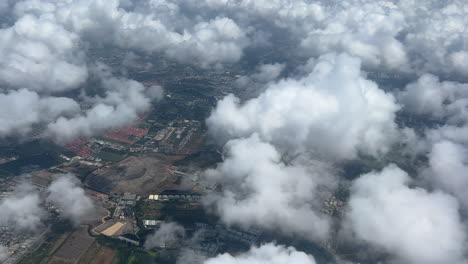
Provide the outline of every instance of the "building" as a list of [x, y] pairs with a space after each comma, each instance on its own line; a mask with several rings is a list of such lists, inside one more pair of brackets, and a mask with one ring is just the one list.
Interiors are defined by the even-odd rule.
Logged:
[[163, 221], [157, 220], [143, 220], [142, 222], [146, 229], [154, 229], [159, 227], [162, 222]]
[[201, 194], [192, 191], [180, 190], [166, 190], [157, 195], [157, 200], [164, 201], [188, 201], [192, 202], [199, 201], [201, 196]]
[[120, 206], [128, 205], [130, 206], [134, 206], [136, 202], [137, 198], [137, 196], [138, 195], [134, 194], [128, 192], [125, 192], [121, 199], [119, 203]]

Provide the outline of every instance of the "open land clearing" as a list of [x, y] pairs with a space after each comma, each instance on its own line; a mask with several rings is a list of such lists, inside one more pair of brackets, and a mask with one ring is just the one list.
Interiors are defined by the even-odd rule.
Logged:
[[141, 156], [131, 156], [111, 166], [99, 169], [92, 173], [86, 180], [86, 184], [89, 188], [105, 193], [121, 193], [126, 192], [146, 194], [163, 191], [163, 190], [177, 187], [176, 181], [178, 177], [171, 174], [170, 168], [174, 160], [180, 158], [167, 156], [159, 154], [146, 154]]

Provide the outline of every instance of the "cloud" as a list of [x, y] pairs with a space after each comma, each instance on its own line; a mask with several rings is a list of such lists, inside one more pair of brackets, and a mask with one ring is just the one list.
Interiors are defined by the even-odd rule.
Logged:
[[239, 77], [235, 82], [236, 88], [241, 94], [243, 89], [247, 92], [247, 96], [250, 97], [258, 96], [258, 94], [262, 92], [267, 84], [278, 79], [285, 68], [285, 64], [276, 63], [272, 64], [262, 64], [256, 67], [255, 72], [249, 75]]
[[152, 234], [147, 237], [144, 245], [146, 249], [151, 249], [157, 247], [165, 247], [177, 243], [181, 239], [185, 238], [185, 228], [180, 225], [174, 222], [165, 222], [160, 225], [159, 229]]
[[97, 64], [94, 71], [104, 90], [105, 96], [86, 97], [85, 100], [93, 106], [82, 114], [69, 117], [61, 116], [54, 121], [48, 124], [47, 129], [48, 136], [59, 142], [66, 142], [80, 136], [87, 137], [98, 134], [110, 129], [114, 129], [132, 124], [137, 118], [139, 113], [149, 110], [152, 100], [161, 100], [163, 93], [162, 87], [156, 85], [146, 88], [140, 83], [136, 81], [124, 78], [114, 77], [107, 66], [103, 64]]
[[462, 205], [466, 208], [468, 208], [468, 194], [465, 192], [468, 187], [468, 177], [466, 173], [468, 170], [468, 151], [465, 146], [448, 140], [444, 140], [434, 144], [429, 155], [429, 166], [423, 173], [426, 179], [435, 186], [456, 196]]
[[258, 97], [242, 103], [235, 96], [230, 95], [219, 101], [217, 106], [207, 120], [210, 133], [222, 142], [232, 138], [246, 137], [257, 132], [261, 139], [287, 151], [312, 151], [317, 155], [339, 160], [356, 158], [359, 153], [377, 156], [387, 152], [398, 133], [394, 121], [395, 113], [399, 108], [392, 95], [386, 93], [378, 88], [376, 84], [362, 77], [360, 73], [360, 60], [344, 54], [339, 55], [329, 54], [319, 58], [313, 70], [304, 77], [284, 79], [272, 84]]
[[0, 29], [0, 83], [7, 87], [26, 88], [37, 91], [46, 92], [54, 92], [75, 89], [87, 79], [87, 68], [78, 46], [79, 38], [75, 33], [66, 30], [53, 19], [44, 16], [38, 17], [31, 15], [25, 15], [20, 18], [10, 27]]
[[464, 28], [468, 23], [466, 16], [467, 9], [465, 1], [459, 0], [445, 2], [429, 1], [422, 2], [412, 1], [401, 2], [400, 7], [404, 12], [408, 25], [407, 29], [405, 28], [404, 44], [407, 48], [415, 68], [434, 73], [457, 74], [467, 76], [466, 62], [463, 62], [468, 50], [466, 44], [467, 37], [464, 32]]
[[[440, 1], [398, 1], [376, 0], [317, 1], [299, 0], [295, 1], [285, 0], [263, 1], [238, 0], [234, 1], [214, 0], [188, 1], [187, 8], [194, 12], [204, 14], [222, 14], [234, 20], [243, 28], [253, 28], [249, 35], [253, 39], [256, 34], [281, 32], [271, 39], [269, 43], [285, 53], [295, 53], [305, 57], [318, 56], [331, 52], [345, 52], [358, 57], [362, 60], [367, 69], [397, 73], [441, 73], [448, 76], [468, 76], [466, 57], [468, 56], [467, 37], [464, 30], [468, 23], [466, 3], [462, 0]], [[267, 26], [262, 25], [259, 21], [263, 21]]]
[[300, 251], [298, 251], [292, 247], [286, 247], [273, 244], [265, 244], [259, 247], [252, 247], [249, 252], [244, 253], [234, 256], [226, 253], [207, 260], [203, 264], [259, 264], [265, 263], [280, 264], [294, 263], [295, 264], [316, 264], [315, 260], [312, 256]]
[[206, 203], [213, 206], [223, 221], [229, 225], [235, 224], [245, 227], [258, 226], [272, 230], [278, 230], [286, 234], [299, 236], [313, 240], [319, 240], [327, 237], [330, 226], [329, 218], [319, 212], [320, 206], [317, 202], [318, 186], [333, 186], [333, 177], [324, 164], [285, 164], [282, 160], [281, 154], [271, 145], [260, 140], [257, 135], [248, 138], [238, 139], [229, 141], [225, 146], [226, 158], [222, 163], [218, 164], [217, 168], [206, 171], [206, 176], [210, 179], [222, 184], [222, 194], [215, 194], [207, 199]]
[[[42, 226], [46, 216], [46, 212], [41, 204], [45, 199], [29, 184], [25, 183], [18, 186], [12, 194], [0, 201], [0, 225], [12, 226], [21, 231], [35, 231]], [[46, 200], [52, 203], [60, 209], [63, 216], [73, 222], [78, 223], [85, 217], [91, 213], [94, 207], [91, 199], [86, 196], [83, 189], [79, 186], [78, 180], [71, 175], [65, 174], [54, 180], [47, 189], [48, 195]]]
[[[14, 136], [25, 137], [31, 132], [33, 126], [40, 125], [46, 127], [45, 136], [60, 142], [71, 140], [78, 136], [91, 136], [109, 129], [118, 128], [132, 123], [140, 113], [149, 109], [152, 100], [162, 98], [162, 87], [154, 86], [146, 88], [138, 82], [124, 78], [112, 76], [109, 68], [98, 62], [90, 65], [84, 51], [85, 41], [82, 32], [64, 21], [74, 13], [63, 13], [70, 7], [78, 2], [18, 1], [14, 8], [16, 16], [10, 24], [5, 24], [0, 31], [0, 101], [2, 109], [0, 119], [3, 125], [0, 129], [0, 137]], [[58, 95], [71, 90], [82, 89], [90, 74], [99, 79], [105, 96], [97, 98], [85, 98], [87, 104], [92, 107], [88, 110], [80, 109], [79, 99], [74, 99]], [[85, 20], [79, 20], [86, 25]]]
[[465, 228], [462, 223], [459, 214], [459, 204], [455, 198], [439, 191], [429, 192], [420, 188], [409, 188], [411, 181], [406, 173], [394, 165], [390, 165], [378, 172], [373, 172], [363, 175], [352, 183], [351, 190], [351, 197], [349, 201], [349, 211], [347, 215], [347, 220], [357, 239], [368, 243], [393, 255], [396, 259], [405, 263], [466, 263], [464, 258], [466, 241]]
[[[30, 0], [21, 2], [16, 5], [16, 14], [21, 15], [39, 13], [54, 17], [62, 25], [71, 31], [77, 33], [84, 39], [128, 49], [132, 49], [149, 52], [160, 52], [173, 59], [186, 63], [193, 63], [203, 67], [215, 65], [222, 63], [230, 63], [238, 61], [243, 53], [243, 48], [247, 46], [249, 41], [244, 32], [233, 20], [225, 17], [211, 17], [200, 20], [199, 17], [193, 18], [182, 12], [178, 4], [169, 1], [147, 2], [131, 5], [127, 8], [120, 8], [119, 0], [103, 1], [70, 1], [66, 3], [45, 0], [39, 1]], [[106, 38], [102, 38], [105, 34]]]
[[51, 185], [47, 188], [48, 194], [47, 201], [48, 201], [56, 205], [60, 210], [62, 216], [77, 224], [92, 212], [94, 208], [92, 200], [85, 195], [84, 189], [79, 186], [79, 181], [73, 176], [69, 174], [62, 175], [58, 175], [57, 179], [53, 181]]
[[38, 227], [42, 225], [42, 220], [44, 216], [44, 213], [40, 205], [41, 201], [38, 193], [34, 191], [32, 186], [27, 184], [22, 184], [17, 188], [13, 194], [0, 201], [0, 211], [2, 212], [0, 215], [0, 225], [14, 226], [17, 229], [21, 231], [35, 231]]
[[19, 90], [14, 90], [4, 94], [0, 93], [0, 104], [2, 108], [0, 112], [0, 122], [2, 125], [0, 128], [0, 137], [7, 136], [13, 134], [25, 135], [31, 131], [33, 125], [44, 122], [49, 122], [53, 121], [60, 116], [69, 116], [79, 113], [80, 109], [79, 105], [72, 99], [64, 97], [42, 97], [33, 91], [25, 89], [21, 89]]
[[8, 248], [2, 245], [0, 245], [0, 261], [5, 261], [9, 256], [8, 252]]
[[405, 89], [398, 94], [399, 101], [404, 105], [405, 110], [411, 113], [430, 116], [433, 118], [441, 120], [446, 120], [447, 123], [452, 124], [466, 123], [468, 114], [468, 84], [448, 81], [441, 82], [438, 77], [431, 74], [425, 74], [416, 81], [407, 85]]
[[388, 2], [382, 1], [346, 1], [343, 3], [339, 3], [332, 7], [328, 6], [321, 8], [327, 10], [322, 21], [317, 25], [311, 28], [303, 25], [306, 37], [300, 40], [300, 47], [308, 54], [316, 56], [330, 52], [345, 52], [362, 59], [366, 65], [373, 67], [381, 67], [397, 71], [404, 71], [409, 70], [407, 54], [404, 45], [397, 39], [397, 35], [404, 29], [405, 17], [403, 13]]
[[285, 64], [275, 63], [273, 64], [262, 64], [257, 67], [256, 72], [248, 76], [244, 76], [240, 78], [236, 81], [238, 86], [245, 86], [250, 85], [256, 83], [267, 83], [271, 81], [276, 80], [284, 69], [285, 68]]

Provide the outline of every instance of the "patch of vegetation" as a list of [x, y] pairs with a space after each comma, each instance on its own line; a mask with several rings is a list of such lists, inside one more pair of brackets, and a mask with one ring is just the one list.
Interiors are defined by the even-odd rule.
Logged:
[[99, 245], [108, 247], [117, 250], [117, 259], [116, 263], [121, 264], [137, 264], [156, 263], [155, 261], [156, 253], [146, 251], [142, 248], [135, 246], [129, 244], [118, 240], [102, 236], [96, 238]]
[[212, 150], [208, 150], [206, 151], [198, 152], [188, 156], [180, 160], [174, 162], [175, 167], [176, 166], [193, 167], [197, 167], [203, 169], [211, 167], [222, 161], [221, 155], [219, 152]]
[[155, 263], [155, 255], [157, 255], [153, 253], [149, 253], [145, 251], [133, 251], [130, 256], [128, 260], [128, 263], [131, 264], [138, 264], [151, 263]]
[[125, 157], [125, 156], [110, 152], [104, 151], [100, 151], [99, 153], [94, 156], [98, 158], [99, 158], [105, 161], [118, 162], [126, 158]]
[[53, 166], [58, 165], [60, 161], [56, 154], [46, 153], [44, 154], [38, 154], [38, 155], [21, 158], [16, 160], [1, 164], [0, 165], [0, 171], [5, 171], [12, 174], [19, 175], [17, 174], [27, 173], [43, 169], [49, 168]]
[[52, 232], [49, 236], [42, 244], [42, 245], [29, 255], [24, 258], [21, 262], [21, 263], [30, 264], [34, 264], [45, 263], [46, 258], [50, 257], [53, 253], [54, 252], [50, 252], [52, 248], [61, 236], [63, 234]]

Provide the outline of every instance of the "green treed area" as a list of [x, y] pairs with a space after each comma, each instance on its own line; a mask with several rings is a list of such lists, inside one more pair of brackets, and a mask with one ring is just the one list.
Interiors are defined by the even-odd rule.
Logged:
[[145, 251], [143, 248], [129, 245], [124, 242], [102, 236], [97, 238], [97, 242], [102, 246], [106, 246], [107, 247], [112, 248], [117, 251], [117, 258], [115, 262], [117, 264], [136, 264], [157, 263], [161, 263], [155, 260], [158, 258], [157, 254], [153, 252]]
[[95, 155], [95, 157], [99, 158], [105, 161], [118, 162], [126, 158], [125, 157], [125, 156], [118, 154], [106, 151], [101, 151]]
[[16, 175], [20, 174], [48, 168], [57, 165], [61, 162], [59, 155], [75, 156], [74, 154], [49, 141], [36, 140], [34, 141], [26, 142], [14, 147], [0, 147], [0, 156], [7, 157], [16, 157], [16, 159], [2, 164], [0, 164], [0, 176]]

